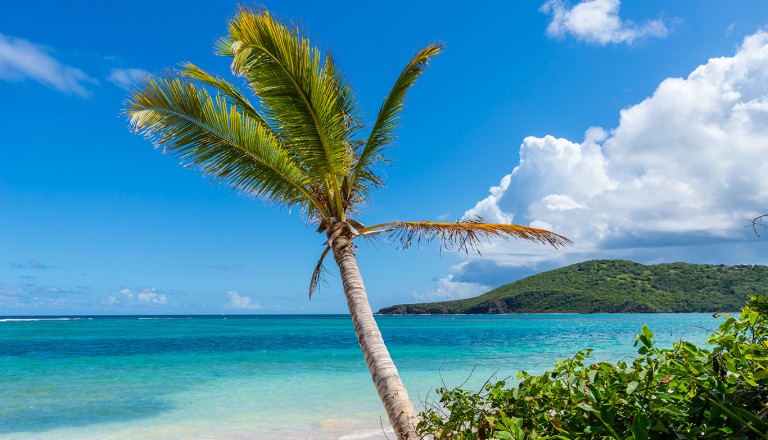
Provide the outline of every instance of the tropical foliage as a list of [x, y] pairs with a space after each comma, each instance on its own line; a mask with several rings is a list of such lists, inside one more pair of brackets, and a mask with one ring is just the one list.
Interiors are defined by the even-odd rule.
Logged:
[[587, 364], [590, 350], [577, 353], [574, 357], [559, 361], [552, 370], [541, 375], [519, 374], [520, 386], [507, 389], [505, 382], [489, 383], [478, 393], [457, 389], [440, 391], [440, 402], [423, 412], [419, 430], [423, 436], [438, 439], [616, 439], [768, 439], [768, 302], [765, 297], [755, 297], [738, 317], [727, 317], [716, 332], [709, 337], [707, 350], [681, 340], [671, 349], [659, 348], [654, 344], [652, 331], [645, 326], [637, 337], [638, 357], [631, 361]]
[[500, 287], [478, 297], [446, 302], [400, 305], [384, 308], [379, 313], [579, 313], [691, 312], [737, 311], [751, 297], [768, 290], [768, 267], [744, 265], [733, 266], [680, 263], [644, 265], [624, 260], [595, 260], [580, 263], [535, 275]]

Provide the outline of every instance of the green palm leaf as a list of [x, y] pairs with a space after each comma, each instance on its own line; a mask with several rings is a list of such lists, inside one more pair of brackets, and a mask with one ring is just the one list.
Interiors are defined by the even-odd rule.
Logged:
[[243, 193], [256, 197], [262, 197], [278, 204], [288, 205], [301, 204], [311, 217], [325, 210], [308, 190], [308, 184], [301, 168], [270, 130], [246, 114], [240, 113], [235, 106], [228, 105], [224, 96], [211, 97], [206, 90], [196, 88], [193, 83], [168, 75], [163, 78], [148, 78], [130, 98], [126, 111], [134, 130], [142, 133], [153, 140], [158, 147], [180, 159], [185, 166], [191, 166], [217, 181], [223, 182]]
[[182, 70], [178, 73], [183, 76], [197, 80], [208, 86], [213, 87], [226, 96], [229, 103], [237, 108], [239, 112], [249, 116], [262, 126], [265, 130], [270, 131], [276, 136], [277, 135], [258, 111], [251, 103], [249, 99], [235, 86], [221, 77], [212, 75], [206, 72], [192, 63], [182, 63]]
[[424, 72], [429, 60], [442, 51], [443, 46], [439, 44], [429, 44], [415, 55], [403, 70], [385, 99], [369, 137], [364, 147], [360, 153], [351, 176], [349, 190], [355, 194], [356, 198], [366, 199], [372, 187], [379, 187], [382, 183], [381, 179], [375, 171], [374, 166], [384, 161], [381, 152], [392, 142], [394, 132], [397, 127], [397, 121], [404, 106], [407, 91], [414, 85], [418, 77]]
[[329, 57], [324, 59], [297, 27], [290, 28], [277, 21], [265, 10], [255, 11], [243, 8], [229, 24], [229, 35], [219, 42], [219, 53], [233, 57], [232, 71], [246, 78], [260, 101], [266, 117], [281, 133], [287, 147], [296, 154], [306, 172], [314, 181], [321, 182], [334, 207], [334, 215], [340, 219], [344, 218], [343, 200], [340, 189], [344, 177], [351, 168], [354, 158], [351, 147], [355, 130], [360, 124], [351, 91]]

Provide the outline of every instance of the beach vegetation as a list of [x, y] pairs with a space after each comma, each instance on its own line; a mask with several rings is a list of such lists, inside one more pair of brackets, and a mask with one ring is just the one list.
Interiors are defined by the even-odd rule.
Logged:
[[568, 239], [550, 231], [512, 224], [489, 224], [480, 219], [464, 219], [454, 222], [392, 221], [366, 226], [360, 217], [360, 207], [370, 202], [373, 191], [384, 184], [383, 170], [387, 163], [386, 150], [391, 147], [407, 92], [425, 70], [429, 61], [443, 50], [442, 44], [427, 44], [410, 59], [395, 80], [368, 131], [354, 92], [330, 53], [318, 50], [302, 27], [276, 19], [267, 9], [242, 7], [228, 23], [228, 33], [216, 43], [217, 54], [230, 59], [234, 82], [189, 63], [182, 64], [180, 69], [150, 76], [131, 92], [125, 113], [133, 130], [150, 138], [161, 151], [214, 182], [233, 188], [242, 195], [300, 211], [323, 237], [324, 248], [309, 282], [310, 298], [321, 280], [324, 257], [331, 254], [338, 267], [355, 332], [374, 383], [398, 438], [415, 438], [416, 414], [375, 321], [357, 263], [355, 249], [360, 237], [380, 239], [408, 248], [432, 239], [465, 252], [476, 251], [486, 238], [520, 238], [559, 247], [570, 243]]
[[580, 351], [570, 358], [558, 361], [552, 370], [538, 375], [519, 372], [517, 386], [508, 386], [508, 380], [487, 383], [479, 393], [460, 389], [438, 389], [440, 402], [430, 403], [422, 413], [418, 430], [423, 438], [446, 439], [506, 439], [523, 440], [546, 439], [612, 439], [616, 440], [679, 439], [768, 439], [768, 300], [764, 297], [754, 297], [738, 316], [726, 316], [718, 330], [709, 336], [706, 348], [683, 341], [675, 343], [672, 348], [660, 348], [655, 344], [652, 330], [644, 326], [636, 337], [637, 358], [612, 362], [588, 363], [591, 350]]

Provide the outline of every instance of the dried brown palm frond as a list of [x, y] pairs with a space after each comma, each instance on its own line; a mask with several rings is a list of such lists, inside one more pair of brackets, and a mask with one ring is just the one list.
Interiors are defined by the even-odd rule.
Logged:
[[556, 248], [567, 246], [572, 243], [568, 238], [546, 230], [512, 224], [499, 224], [485, 223], [483, 219], [479, 217], [475, 219], [463, 220], [455, 222], [433, 222], [429, 221], [411, 222], [394, 222], [372, 226], [364, 230], [364, 234], [386, 233], [404, 249], [419, 245], [420, 241], [430, 242], [435, 239], [439, 239], [443, 248], [448, 249], [455, 247], [468, 254], [470, 250], [479, 253], [482, 240], [519, 238], [550, 245]]

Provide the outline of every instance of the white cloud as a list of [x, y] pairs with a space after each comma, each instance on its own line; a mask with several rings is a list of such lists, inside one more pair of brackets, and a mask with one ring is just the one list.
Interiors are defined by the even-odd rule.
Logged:
[[108, 296], [107, 305], [167, 305], [167, 296], [154, 288], [145, 287], [138, 290], [140, 292], [134, 293], [130, 288], [125, 288], [120, 290], [117, 295]]
[[262, 307], [257, 303], [252, 303], [250, 296], [243, 296], [239, 295], [237, 291], [227, 291], [227, 297], [229, 298], [229, 302], [223, 306], [226, 308], [229, 308], [245, 310], [256, 310]]
[[420, 302], [426, 302], [443, 301], [467, 298], [477, 296], [491, 289], [489, 287], [478, 283], [468, 282], [454, 281], [454, 275], [450, 274], [445, 277], [437, 280], [437, 287], [423, 294], [419, 294], [415, 292], [412, 294], [415, 301]]
[[142, 304], [159, 305], [164, 305], [167, 303], [167, 299], [165, 295], [154, 291], [154, 289], [145, 289], [137, 295], [138, 303]]
[[113, 68], [108, 78], [109, 81], [122, 88], [127, 89], [133, 86], [134, 84], [144, 80], [149, 73], [141, 69], [131, 68], [124, 69], [122, 68]]
[[[557, 203], [557, 207], [564, 207], [588, 209], [587, 205], [576, 202], [573, 196], [564, 195], [568, 192], [590, 197], [615, 186], [605, 171], [605, 160], [598, 142], [604, 140], [607, 135], [603, 129], [593, 127], [588, 130], [585, 141], [581, 144], [568, 141], [564, 139], [558, 140], [550, 136], [543, 138], [527, 137], [520, 151], [520, 164], [510, 174], [503, 176], [499, 185], [490, 188], [490, 195], [465, 213], [464, 218], [480, 216], [490, 222], [509, 223], [515, 221], [515, 212], [503, 209], [502, 199], [508, 198], [509, 185], [513, 181], [536, 179], [538, 193], [543, 193], [547, 200], [540, 199], [544, 203]], [[530, 189], [520, 188], [515, 190], [517, 203], [529, 204], [534, 202]], [[570, 183], [566, 186], [561, 183], [566, 180]]]
[[484, 215], [490, 220], [513, 219], [515, 223], [544, 227], [570, 237], [576, 244], [570, 249], [556, 251], [525, 243], [494, 243], [483, 249], [483, 255], [501, 265], [521, 265], [579, 256], [583, 258], [630, 257], [638, 248], [704, 246], [725, 242], [734, 243], [744, 239], [749, 232], [743, 228], [749, 218], [768, 210], [768, 188], [762, 183], [768, 171], [768, 34], [762, 31], [746, 38], [734, 56], [711, 59], [684, 78], [670, 78], [663, 81], [649, 99], [621, 111], [619, 126], [609, 132], [591, 127], [582, 142], [576, 142], [551, 136], [525, 138], [520, 148], [520, 163], [491, 190], [491, 195], [466, 212], [465, 216]]
[[473, 218], [480, 217], [489, 222], [494, 223], [511, 223], [515, 216], [501, 211], [498, 204], [501, 197], [503, 196], [509, 185], [511, 175], [506, 175], [501, 180], [499, 186], [490, 187], [490, 195], [486, 198], [477, 203], [475, 207], [467, 211], [464, 216], [466, 218]]
[[128, 299], [133, 299], [133, 295], [134, 296], [130, 289], [126, 289], [119, 290], [119, 294]]
[[552, 18], [547, 28], [547, 35], [554, 37], [562, 37], [569, 34], [580, 40], [590, 43], [604, 45], [611, 43], [630, 43], [636, 40], [647, 37], [665, 37], [668, 31], [663, 21], [659, 19], [646, 21], [642, 24], [637, 24], [630, 21], [623, 21], [619, 16], [620, 0], [583, 0], [571, 8], [562, 0], [547, 0], [539, 10], [546, 14], [550, 14]]
[[47, 48], [33, 44], [25, 40], [0, 34], [0, 79], [15, 82], [23, 81], [28, 78], [68, 94], [72, 94], [84, 97], [90, 96], [91, 92], [85, 88], [85, 84], [90, 83], [97, 84], [98, 82], [80, 70], [70, 66], [64, 65], [50, 55]]

